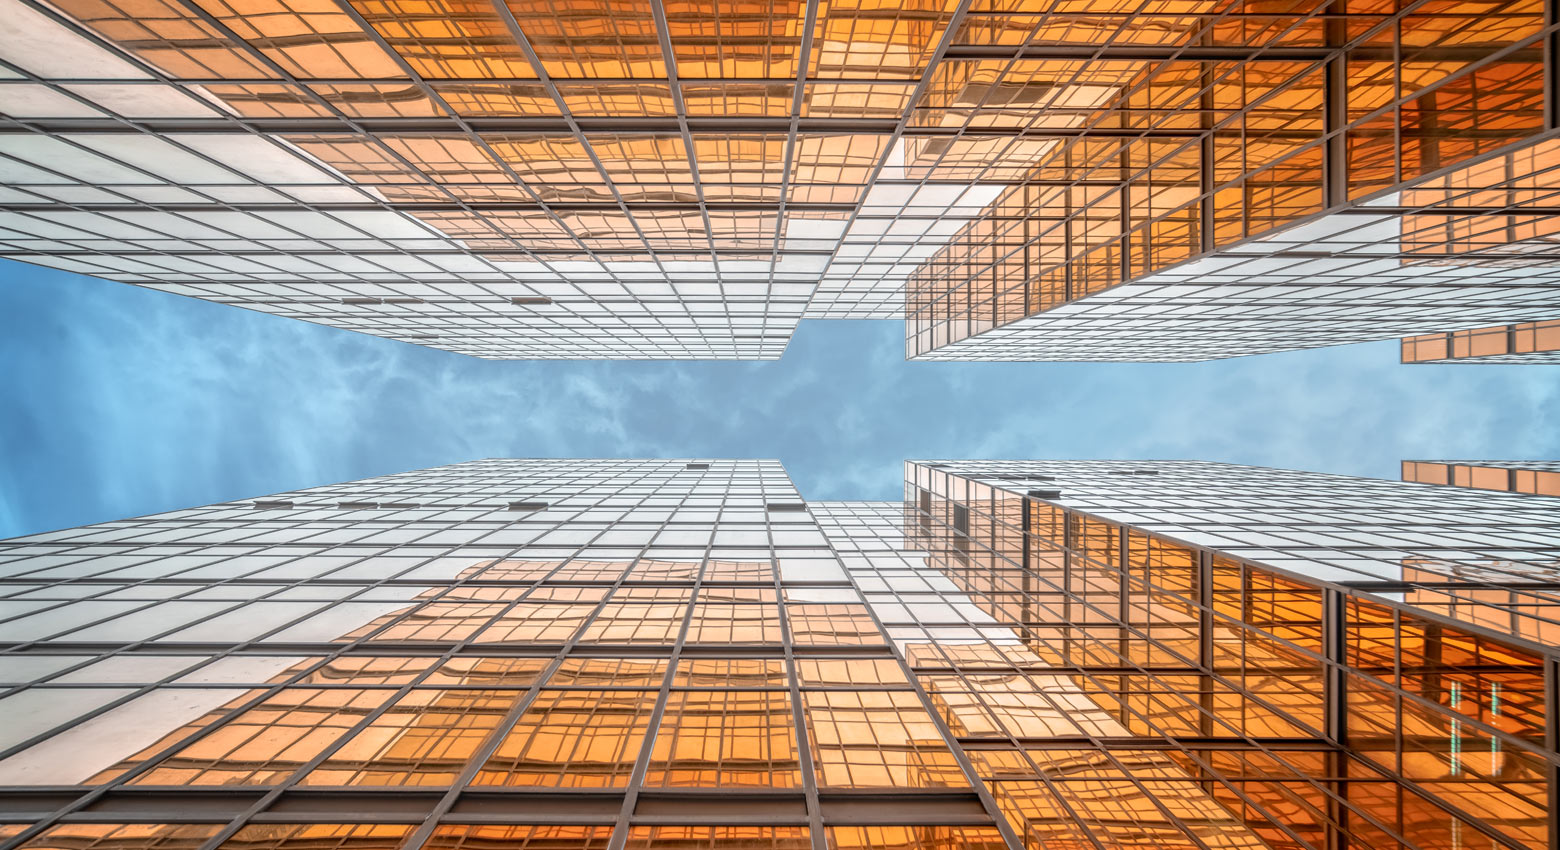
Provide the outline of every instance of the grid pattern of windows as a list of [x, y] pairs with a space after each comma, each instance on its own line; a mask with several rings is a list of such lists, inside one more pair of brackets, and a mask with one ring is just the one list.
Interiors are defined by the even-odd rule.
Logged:
[[778, 463], [766, 461], [487, 460], [26, 537], [0, 543], [0, 807], [0, 844], [8, 848], [210, 850], [452, 848], [749, 848], [765, 850], [1014, 848], [1019, 844], [964, 752]]
[[911, 628], [927, 633], [926, 668], [945, 665], [932, 694], [985, 678], [1024, 696], [1004, 701], [994, 683], [944, 698], [950, 712], [968, 706], [976, 724], [949, 724], [975, 755], [970, 735], [998, 738], [981, 770], [1016, 828], [1038, 843], [1084, 846], [1097, 836], [1109, 847], [1149, 831], [1160, 842], [1193, 846], [1432, 848], [1543, 848], [1556, 846], [1556, 702], [1560, 661], [1554, 563], [1560, 552], [1560, 501], [1267, 469], [1196, 463], [946, 461], [908, 464], [903, 520], [909, 549], [923, 549], [948, 586], [967, 595], [983, 618], [1021, 636], [1004, 644], [974, 616], [947, 633], [919, 620]]
[[929, 359], [1198, 360], [1527, 320], [1560, 314], [1551, 220], [1555, 165], [1553, 59], [1547, 45], [1559, 24], [1539, 1], [1410, 4], [1307, 2], [1282, 6], [1234, 0], [1177, 6], [1095, 3], [1082, 12], [1065, 3], [1011, 4], [979, 17], [993, 28], [984, 58], [936, 69], [948, 102], [928, 116], [964, 124], [972, 142], [990, 127], [1018, 127], [1045, 147], [1019, 181], [913, 274], [907, 294], [908, 354]]
[[1401, 345], [1401, 359], [1403, 363], [1424, 363], [1429, 362], [1487, 364], [1515, 363], [1520, 364], [1560, 364], [1560, 321], [1542, 321], [1415, 336], [1403, 339]]
[[1466, 460], [1420, 461], [1404, 460], [1402, 464], [1402, 477], [1404, 481], [1550, 496], [1560, 496], [1560, 461], [1516, 461]]

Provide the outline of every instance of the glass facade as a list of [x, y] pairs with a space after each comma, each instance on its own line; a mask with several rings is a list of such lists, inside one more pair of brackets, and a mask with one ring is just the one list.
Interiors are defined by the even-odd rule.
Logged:
[[1036, 94], [1010, 119], [1052, 142], [1024, 177], [913, 275], [907, 295], [908, 354], [931, 359], [1196, 360], [1405, 335], [1390, 331], [1445, 316], [1440, 331], [1541, 317], [1558, 309], [1546, 204], [1555, 165], [1553, 68], [1547, 43], [1556, 23], [1541, 3], [1305, 3], [1281, 7], [1247, 1], [1153, 8], [1093, 6], [1068, 17], [1065, 4], [1011, 12], [1018, 51], [992, 50], [986, 67], [1014, 91], [1037, 79]]
[[1420, 461], [1404, 460], [1402, 464], [1402, 480], [1421, 483], [1456, 486], [1479, 489], [1552, 496], [1560, 496], [1560, 461], [1502, 461], [1484, 460], [1438, 461]]
[[1504, 325], [1444, 333], [1420, 335], [1402, 339], [1402, 363], [1543, 364], [1560, 363], [1560, 320]]
[[[978, 693], [946, 700], [980, 705], [1004, 723], [986, 777], [1005, 813], [1034, 846], [1085, 846], [1098, 835], [1104, 846], [1122, 846], [1153, 828], [1157, 845], [1322, 848], [1547, 848], [1557, 846], [1555, 721], [1560, 625], [1554, 579], [1560, 540], [1560, 500], [1218, 464], [1190, 463], [948, 461], [907, 464], [904, 522], [909, 542], [973, 601], [987, 623], [1005, 625], [1019, 640], [992, 639], [999, 629], [949, 625], [966, 646], [936, 652], [950, 669], [945, 681]], [[1039, 733], [1027, 738], [1004, 715], [1018, 708]]]
[[1555, 500], [1212, 464], [1045, 462], [910, 463], [905, 502], [805, 502], [775, 461], [487, 460], [25, 537], [0, 545], [0, 847], [31, 850], [179, 850], [549, 848], [719, 850], [1157, 848], [1553, 848], [1559, 631], [1553, 576], [1560, 535]]
[[908, 318], [908, 354], [933, 359], [1200, 359], [1528, 320], [1560, 309], [1546, 199], [1555, 157], [1551, 16], [1539, 1], [1420, 4], [1322, 0], [1281, 7], [1248, 1], [1076, 5], [1060, 0], [645, 0], [461, 3], [448, 0], [0, 0], [0, 256], [459, 352], [493, 358], [777, 358], [801, 318]]

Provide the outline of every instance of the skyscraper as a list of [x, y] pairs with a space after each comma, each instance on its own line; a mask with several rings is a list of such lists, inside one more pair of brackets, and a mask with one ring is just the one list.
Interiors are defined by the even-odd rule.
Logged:
[[775, 461], [487, 460], [26, 537], [0, 543], [0, 673], [11, 683], [0, 699], [0, 834], [9, 846], [68, 850], [323, 848], [1113, 848], [1554, 847], [1557, 632], [1552, 585], [1560, 526], [1554, 500], [1217, 464], [951, 461], [907, 464], [905, 501], [806, 503]]
[[1401, 463], [1403, 481], [1552, 496], [1560, 496], [1560, 462], [1550, 461], [1441, 460], [1406, 460]]
[[1052, 0], [788, 0], [772, 3], [297, 0], [0, 0], [0, 256], [483, 357], [776, 358], [802, 317], [907, 318], [907, 354], [932, 359], [1193, 360], [1543, 319], [1560, 311], [1546, 197], [1555, 157], [1554, 23], [1538, 1], [1401, 6], [1211, 2], [1162, 7]]
[[1402, 363], [1543, 364], [1560, 363], [1560, 321], [1543, 321], [1479, 328], [1470, 330], [1414, 336], [1402, 340]]

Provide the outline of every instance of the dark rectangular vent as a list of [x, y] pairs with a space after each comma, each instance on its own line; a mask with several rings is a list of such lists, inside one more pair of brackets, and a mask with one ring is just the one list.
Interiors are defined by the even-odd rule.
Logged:
[[1055, 480], [1053, 476], [1041, 474], [1027, 474], [1021, 477], [1025, 480], [1049, 482]]
[[257, 500], [252, 503], [254, 509], [270, 510], [283, 509], [291, 509], [294, 505], [293, 501], [283, 500]]
[[548, 508], [548, 503], [541, 501], [512, 501], [508, 503], [508, 509], [512, 511], [540, 511]]
[[1053, 499], [1060, 498], [1062, 494], [1061, 489], [1030, 489], [1027, 494], [1028, 496], [1039, 499]]
[[388, 297], [379, 300], [384, 304], [416, 304], [423, 303], [423, 299], [414, 297]]
[[341, 501], [336, 504], [339, 509], [349, 510], [376, 509], [379, 507], [379, 503], [366, 501]]
[[686, 470], [707, 470], [710, 468], [708, 463], [686, 463]]
[[553, 300], [549, 297], [545, 296], [517, 296], [510, 299], [511, 304], [518, 306], [541, 305], [553, 304]]
[[420, 503], [402, 502], [382, 502], [377, 506], [382, 509], [413, 509], [421, 507]]
[[777, 502], [766, 504], [767, 510], [775, 512], [799, 512], [806, 511], [807, 507], [805, 503], [797, 502]]
[[373, 297], [355, 296], [353, 297], [345, 297], [341, 299], [342, 304], [365, 305], [375, 305], [383, 303], [381, 298]]

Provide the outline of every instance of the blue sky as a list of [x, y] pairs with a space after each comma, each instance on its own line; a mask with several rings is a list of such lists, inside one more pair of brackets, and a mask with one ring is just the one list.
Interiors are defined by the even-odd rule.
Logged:
[[2, 537], [478, 458], [501, 456], [671, 457], [778, 457], [808, 499], [898, 498], [904, 458], [1194, 458], [1395, 478], [1402, 457], [1560, 458], [1560, 367], [1400, 366], [1393, 341], [1193, 364], [906, 363], [899, 321], [804, 321], [782, 361], [761, 363], [491, 362], [21, 264], [0, 261], [0, 533]]

